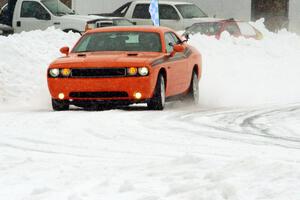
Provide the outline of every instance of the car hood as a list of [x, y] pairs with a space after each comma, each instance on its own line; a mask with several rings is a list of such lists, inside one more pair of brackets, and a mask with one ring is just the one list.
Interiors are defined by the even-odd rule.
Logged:
[[61, 19], [70, 20], [78, 20], [86, 22], [93, 20], [99, 19], [99, 15], [98, 17], [96, 16], [81, 15], [77, 15], [78, 14], [74, 15], [65, 15], [61, 16]]
[[147, 66], [151, 65], [151, 63], [158, 59], [163, 57], [166, 54], [157, 52], [145, 53], [139, 53], [131, 52], [123, 53], [125, 52], [120, 53], [114, 52], [98, 52], [94, 53], [81, 53], [79, 54], [75, 53], [71, 53], [69, 56], [60, 58], [55, 61], [51, 64], [51, 67], [58, 67], [77, 68], [104, 67], [116, 67]]

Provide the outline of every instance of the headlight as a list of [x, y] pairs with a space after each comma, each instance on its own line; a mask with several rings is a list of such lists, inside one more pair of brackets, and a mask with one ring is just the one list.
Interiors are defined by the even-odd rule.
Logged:
[[140, 67], [142, 68], [138, 68], [138, 71], [139, 75], [143, 76], [147, 76], [149, 73], [149, 71], [147, 67]]
[[50, 69], [49, 72], [50, 76], [55, 78], [59, 76], [60, 72], [59, 69]]
[[62, 76], [66, 77], [70, 76], [71, 72], [71, 69], [61, 69], [60, 74], [61, 72]]
[[129, 76], [133, 76], [137, 75], [138, 71], [137, 68], [133, 67], [129, 67], [131, 68], [127, 68], [127, 73]]

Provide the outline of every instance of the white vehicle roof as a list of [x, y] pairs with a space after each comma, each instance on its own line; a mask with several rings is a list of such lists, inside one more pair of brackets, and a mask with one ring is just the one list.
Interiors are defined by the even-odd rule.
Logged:
[[195, 23], [201, 23], [214, 22], [227, 21], [231, 21], [231, 20], [235, 22], [242, 22], [244, 21], [233, 19], [229, 19], [215, 18], [202, 18], [197, 22]]

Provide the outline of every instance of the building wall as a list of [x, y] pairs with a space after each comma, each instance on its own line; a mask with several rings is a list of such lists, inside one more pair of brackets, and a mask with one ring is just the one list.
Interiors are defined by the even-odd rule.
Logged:
[[[230, 18], [232, 17], [244, 20], [250, 20], [251, 14], [251, 0], [171, 0], [174, 1], [183, 1], [195, 3], [197, 5], [205, 12], [210, 16], [215, 16], [225, 18]], [[114, 11], [114, 10], [127, 2], [131, 1], [133, 0], [76, 0], [72, 0], [72, 6], [74, 10], [81, 14], [102, 13], [110, 12]]]
[[95, 13], [93, 14], [100, 13], [108, 13], [113, 11], [119, 7], [127, 2], [131, 1], [133, 0], [72, 0], [72, 7], [77, 13], [82, 14], [90, 14]]
[[241, 20], [250, 21], [251, 17], [251, 0], [189, 0], [192, 2], [196, 4], [209, 14], [209, 16], [215, 16], [219, 18], [233, 18]]
[[[72, 0], [60, 0], [63, 2], [70, 7], [71, 7]], [[6, 2], [7, 4], [7, 0], [0, 0], [0, 9]]]
[[8, 1], [6, 0], [0, 0], [0, 8], [2, 8], [2, 6]]
[[300, 34], [300, 1], [298, 0], [290, 0], [289, 5], [289, 27], [290, 31], [295, 32]]

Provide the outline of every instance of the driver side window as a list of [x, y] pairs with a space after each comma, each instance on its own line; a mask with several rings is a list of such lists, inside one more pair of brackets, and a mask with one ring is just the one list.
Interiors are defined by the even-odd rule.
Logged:
[[171, 33], [165, 33], [165, 44], [167, 53], [171, 53], [173, 50], [173, 45], [176, 44], [176, 40], [175, 42], [174, 38]]
[[21, 12], [21, 17], [28, 18], [45, 19], [47, 18], [45, 17], [50, 15], [49, 14], [41, 4], [37, 2], [29, 1], [25, 1], [22, 3]]

